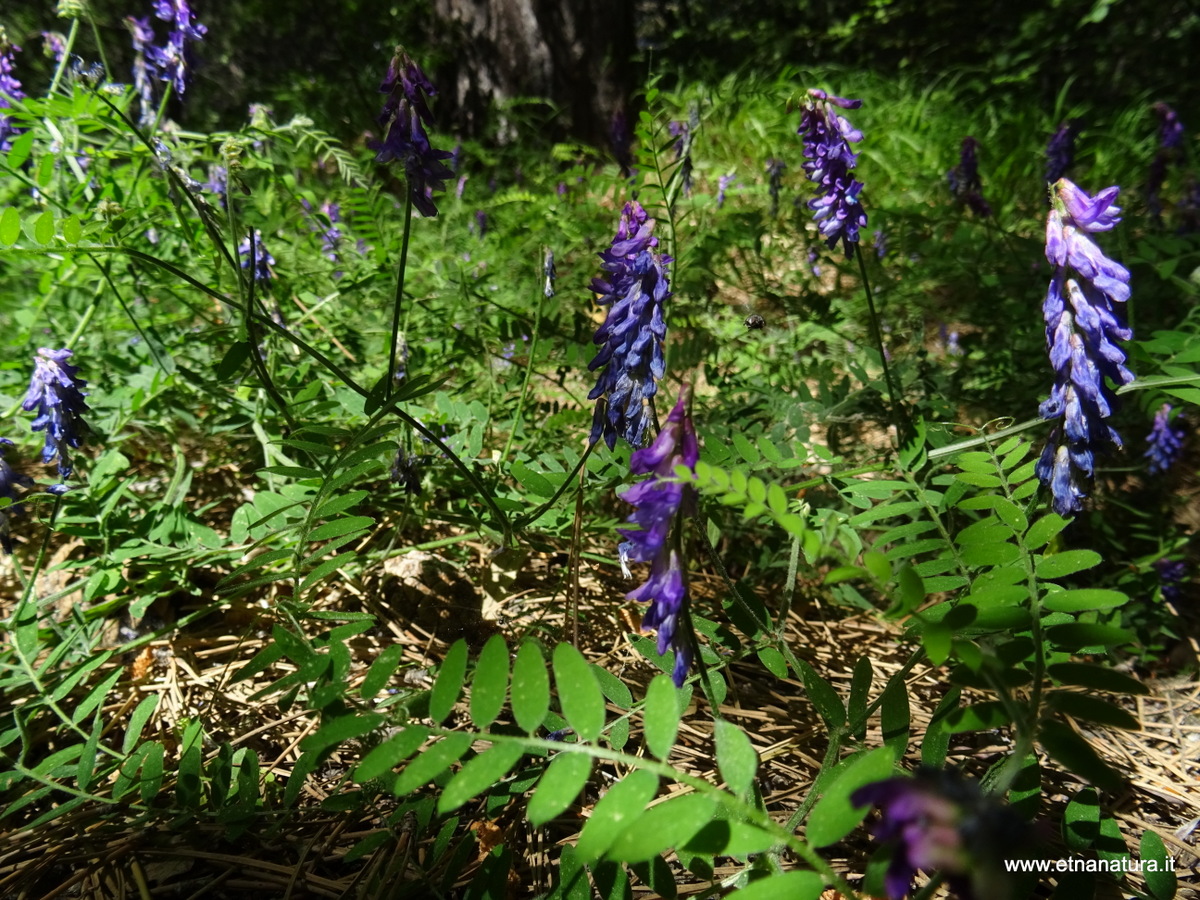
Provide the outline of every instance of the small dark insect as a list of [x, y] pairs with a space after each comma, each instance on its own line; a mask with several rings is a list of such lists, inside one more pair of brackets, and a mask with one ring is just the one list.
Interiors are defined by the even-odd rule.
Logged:
[[763, 317], [757, 314], [752, 314], [745, 319], [744, 323], [745, 327], [751, 330], [760, 330], [766, 327], [766, 323]]

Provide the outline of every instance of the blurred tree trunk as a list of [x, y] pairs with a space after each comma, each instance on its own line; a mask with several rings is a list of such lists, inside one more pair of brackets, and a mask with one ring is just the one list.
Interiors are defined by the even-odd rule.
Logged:
[[456, 48], [451, 77], [439, 79], [439, 106], [449, 107], [458, 127], [467, 135], [478, 136], [491, 124], [497, 125], [501, 139], [516, 137], [513, 118], [502, 113], [494, 123], [490, 114], [494, 104], [518, 98], [545, 98], [559, 112], [550, 125], [554, 139], [567, 137], [600, 146], [610, 144], [610, 125], [615, 114], [625, 112], [633, 84], [630, 60], [635, 49], [634, 0], [434, 0], [435, 14], [456, 32], [446, 35], [449, 46]]

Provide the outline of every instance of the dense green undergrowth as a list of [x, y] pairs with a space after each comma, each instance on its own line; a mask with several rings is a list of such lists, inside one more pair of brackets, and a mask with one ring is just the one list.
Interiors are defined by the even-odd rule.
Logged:
[[[580, 806], [591, 811], [577, 839], [555, 848], [554, 896], [630, 896], [630, 877], [669, 897], [685, 871], [713, 897], [736, 886], [752, 898], [880, 893], [889, 855], [877, 853], [856, 885], [829, 861], [869, 813], [851, 794], [920, 763], [944, 767], [953, 734], [999, 731], [1009, 743], [972, 774], [1027, 821], [1048, 815], [1045, 785], [1073, 796], [1056, 830], [1068, 852], [1128, 856], [1111, 806], [1124, 778], [1089, 745], [1086, 728], [1138, 728], [1122, 698], [1147, 692], [1136, 672], [1182, 635], [1166, 601], [1193, 578], [1162, 579], [1167, 567], [1188, 560], [1188, 534], [1177, 519], [1194, 454], [1166, 474], [1148, 475], [1142, 449], [1156, 409], [1196, 403], [1198, 237], [1188, 232], [1185, 166], [1171, 171], [1158, 219], [1137, 192], [1157, 148], [1148, 102], [1113, 111], [1066, 98], [1054, 109], [964, 107], [953, 83], [882, 82], [857, 73], [797, 71], [645, 94], [631, 175], [589, 150], [569, 145], [510, 169], [500, 151], [464, 143], [435, 219], [412, 215], [401, 169], [387, 169], [302, 116], [279, 122], [262, 106], [238, 132], [194, 133], [158, 116], [139, 126], [133, 89], [76, 74], [68, 63], [8, 110], [17, 129], [0, 165], [0, 320], [7, 349], [0, 371], [7, 464], [33, 478], [1, 503], [13, 544], [0, 679], [0, 821], [29, 838], [81, 807], [112, 821], [219, 822], [229, 838], [300, 813], [305, 784], [337, 752], [355, 760], [328, 809], [381, 809], [382, 825], [351, 848], [348, 865], [382, 850], [413, 817], [443, 851], [473, 815], [493, 816], [514, 800], [535, 829]], [[661, 417], [682, 383], [692, 384], [701, 462], [680, 473], [701, 499], [683, 542], [691, 568], [716, 573], [720, 587], [683, 617], [699, 632], [698, 669], [681, 689], [665, 674], [630, 680], [594, 664], [555, 627], [448, 642], [429, 687], [406, 688], [404, 647], [393, 644], [364, 666], [355, 642], [378, 626], [378, 614], [329, 601], [385, 560], [434, 545], [452, 561], [461, 543], [483, 541], [503, 561], [564, 548], [616, 566], [631, 448], [590, 445], [593, 332], [604, 317], [590, 284], [625, 202], [636, 197], [654, 218], [671, 279]], [[1126, 216], [1105, 247], [1132, 270], [1130, 365], [1136, 375], [1114, 420], [1129, 447], [1102, 461], [1086, 511], [1070, 519], [1051, 511], [1034, 471], [1048, 428], [1036, 414], [1052, 380], [1040, 308], [1046, 285], [1044, 141], [1066, 119], [1084, 122], [1070, 177], [1091, 192], [1119, 183]], [[285, 779], [202, 712], [178, 722], [169, 740], [151, 728], [161, 697], [132, 683], [127, 655], [241, 606], [256, 606], [269, 637], [240, 661], [230, 683], [268, 681], [251, 699], [313, 720]], [[856, 265], [816, 236], [791, 101], [813, 84], [862, 98], [860, 177], [870, 224]], [[821, 770], [786, 815], [764, 805], [755, 750], [744, 730], [720, 715], [734, 665], [803, 689], [828, 733]], [[855, 687], [846, 697], [786, 637], [799, 587], [840, 614], [868, 612], [904, 627], [902, 669], [886, 679], [853, 650]], [[37, 347], [69, 348], [87, 386], [88, 426], [66, 493], [55, 493], [21, 404]], [[945, 185], [964, 136], [977, 137], [989, 217], [975, 216]], [[914, 728], [907, 674], [928, 663], [949, 685], [926, 730]], [[672, 753], [681, 719], [710, 735], [718, 778], [697, 777]], [[470, 896], [503, 897], [515, 851], [501, 843], [481, 863]], [[651, 666], [674, 670], [649, 639], [633, 642]], [[1167, 898], [1175, 881], [1148, 876], [1138, 890]], [[593, 802], [599, 766], [624, 773]], [[689, 122], [690, 143], [680, 156], [670, 122]], [[1148, 832], [1139, 854], [1164, 860], [1163, 843]], [[1062, 878], [1063, 896], [1084, 896], [1084, 882]], [[777, 188], [765, 169], [772, 158], [787, 164]], [[738, 873], [718, 880], [717, 861], [733, 857]], [[417, 880], [394, 896], [433, 889]]]

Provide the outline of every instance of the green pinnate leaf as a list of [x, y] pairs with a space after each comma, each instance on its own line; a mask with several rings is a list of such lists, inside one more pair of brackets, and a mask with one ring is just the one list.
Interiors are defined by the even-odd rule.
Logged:
[[856, 807], [851, 804], [850, 795], [862, 786], [886, 779], [892, 774], [894, 758], [890, 747], [880, 747], [853, 757], [835, 774], [809, 815], [806, 833], [807, 840], [815, 847], [829, 846], [842, 839], [861, 822], [868, 812], [868, 807]]
[[550, 685], [548, 672], [539, 645], [531, 641], [525, 641], [519, 649], [513, 667], [511, 694], [511, 704], [514, 717], [521, 728], [531, 734], [542, 726], [549, 711], [550, 701]]
[[465, 641], [460, 639], [451, 646], [439, 670], [431, 690], [429, 705], [429, 716], [436, 723], [442, 722], [448, 715], [461, 694], [465, 678], [468, 652]]
[[1038, 558], [1035, 564], [1035, 572], [1038, 578], [1045, 579], [1052, 579], [1059, 578], [1092, 568], [1099, 564], [1102, 560], [1101, 554], [1089, 549], [1068, 550]]
[[605, 720], [605, 701], [595, 676], [579, 651], [569, 644], [561, 643], [554, 648], [552, 661], [563, 716], [582, 741], [594, 741], [602, 731]]
[[21, 223], [20, 216], [15, 207], [6, 207], [0, 217], [0, 243], [10, 247], [20, 238]]
[[1066, 691], [1052, 691], [1047, 693], [1046, 700], [1048, 706], [1058, 712], [1075, 718], [1111, 727], [1129, 730], [1140, 730], [1140, 724], [1135, 716], [1124, 709], [1106, 700], [1086, 694]]
[[1038, 739], [1042, 747], [1053, 759], [1067, 770], [1100, 788], [1115, 792], [1123, 789], [1122, 777], [1106, 763], [1086, 740], [1064, 723], [1053, 720], [1044, 720], [1040, 723]]
[[721, 774], [731, 790], [744, 798], [750, 796], [758, 766], [758, 757], [751, 742], [742, 729], [723, 719], [718, 719], [715, 728], [715, 739], [717, 763]]
[[1126, 604], [1130, 598], [1123, 592], [1114, 590], [1094, 588], [1085, 588], [1047, 592], [1043, 600], [1043, 608], [1049, 611], [1068, 612], [1077, 612], [1112, 609]]
[[367, 700], [374, 698], [388, 683], [395, 674], [403, 654], [404, 646], [400, 644], [392, 644], [384, 649], [380, 654], [371, 664], [359, 690], [360, 697]]
[[1142, 874], [1151, 893], [1156, 900], [1169, 900], [1176, 896], [1177, 884], [1177, 877], [1174, 870], [1174, 860], [1168, 856], [1164, 842], [1157, 832], [1149, 830], [1143, 832], [1139, 847], [1139, 855], [1142, 862]]
[[716, 802], [706, 796], [693, 793], [682, 793], [666, 799], [646, 809], [630, 827], [617, 837], [605, 854], [607, 858], [630, 864], [648, 861], [665, 851], [686, 844], [716, 813]]
[[419, 725], [407, 725], [401, 731], [370, 750], [356, 768], [354, 776], [356, 782], [361, 784], [379, 777], [391, 770], [418, 750], [429, 736], [429, 730]]
[[581, 834], [576, 849], [581, 861], [590, 862], [603, 856], [616, 839], [637, 819], [658, 789], [658, 776], [639, 768], [616, 782], [597, 803]]
[[788, 871], [753, 882], [731, 895], [739, 900], [817, 900], [821, 897], [825, 887], [824, 879], [818, 873], [810, 871]]
[[554, 757], [541, 779], [536, 790], [527, 807], [526, 816], [534, 826], [539, 827], [560, 814], [575, 800], [586, 784], [592, 770], [593, 758], [588, 754], [563, 750]]
[[472, 684], [470, 703], [470, 714], [472, 722], [477, 728], [485, 729], [495, 720], [503, 706], [507, 691], [509, 674], [507, 645], [501, 635], [497, 634], [490, 638], [479, 655]]
[[669, 675], [659, 674], [650, 682], [643, 709], [644, 736], [647, 747], [654, 756], [662, 760], [666, 759], [674, 745], [680, 718], [677, 690]]
[[426, 749], [400, 772], [393, 785], [393, 792], [398, 796], [404, 796], [428, 783], [443, 773], [469, 750], [473, 740], [470, 734], [455, 732], [447, 735], [441, 740]]
[[1029, 550], [1035, 550], [1047, 544], [1057, 536], [1067, 525], [1067, 520], [1055, 513], [1047, 513], [1033, 523], [1025, 535], [1024, 544]]
[[438, 810], [441, 815], [449, 812], [496, 784], [507, 775], [524, 754], [524, 747], [518, 741], [505, 741], [493, 744], [491, 748], [469, 760], [444, 788], [438, 799]]
[[1073, 662], [1051, 664], [1046, 671], [1052, 678], [1064, 684], [1105, 691], [1141, 695], [1149, 694], [1150, 690], [1146, 685], [1131, 676], [1115, 670], [1108, 666]]

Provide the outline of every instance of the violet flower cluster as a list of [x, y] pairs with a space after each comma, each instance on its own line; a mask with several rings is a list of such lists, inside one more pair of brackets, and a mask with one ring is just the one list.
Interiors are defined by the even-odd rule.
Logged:
[[594, 442], [602, 436], [611, 450], [619, 436], [636, 448], [641, 447], [653, 416], [649, 404], [665, 371], [664, 342], [666, 331], [664, 305], [670, 294], [666, 267], [672, 260], [656, 251], [658, 241], [651, 233], [654, 222], [637, 201], [629, 201], [623, 211], [618, 230], [609, 249], [599, 254], [607, 276], [594, 279], [591, 285], [598, 302], [609, 307], [605, 321], [597, 330], [592, 341], [602, 347], [589, 364], [589, 371], [604, 368], [587, 399], [607, 398], [607, 404], [597, 404], [590, 441]]
[[0, 438], [0, 497], [6, 498], [13, 502], [8, 505], [0, 508], [0, 548], [7, 554], [12, 554], [12, 546], [9, 534], [9, 521], [11, 517], [19, 514], [20, 510], [17, 487], [26, 488], [32, 486], [33, 480], [24, 474], [17, 472], [5, 458], [7, 448], [13, 446], [14, 442], [5, 438]]
[[682, 686], [690, 668], [694, 636], [685, 632], [688, 589], [677, 541], [671, 540], [673, 526], [679, 517], [695, 515], [695, 487], [675, 481], [675, 467], [684, 466], [693, 472], [699, 456], [697, 440], [689, 410], [692, 389], [684, 384], [677, 402], [652, 445], [636, 451], [631, 458], [631, 474], [650, 474], [649, 478], [627, 488], [619, 496], [636, 508], [626, 521], [638, 527], [617, 529], [625, 539], [619, 546], [620, 561], [628, 578], [628, 562], [651, 563], [651, 570], [646, 582], [625, 596], [629, 599], [651, 604], [642, 621], [643, 629], [656, 629], [658, 653], [665, 654], [669, 648], [676, 653], [672, 676], [676, 686]]
[[963, 203], [977, 215], [984, 218], [992, 216], [992, 209], [982, 195], [982, 185], [978, 167], [978, 153], [979, 143], [975, 138], [968, 136], [962, 140], [959, 165], [949, 170], [947, 180], [951, 191], [958, 200]]
[[1077, 130], [1073, 123], [1068, 122], [1061, 125], [1057, 131], [1050, 138], [1045, 151], [1046, 159], [1045, 179], [1048, 184], [1052, 185], [1065, 175], [1074, 162], [1075, 142]]
[[1053, 185], [1046, 234], [1046, 255], [1054, 269], [1043, 307], [1047, 344], [1056, 379], [1049, 398], [1038, 408], [1042, 418], [1056, 422], [1036, 468], [1039, 480], [1052, 491], [1054, 511], [1065, 516], [1081, 510], [1087, 481], [1093, 476], [1095, 453], [1108, 445], [1121, 447], [1121, 437], [1107, 422], [1116, 401], [1106, 379], [1120, 386], [1134, 380], [1125, 363], [1126, 356], [1116, 342], [1131, 339], [1132, 331], [1123, 324], [1120, 309], [1130, 296], [1128, 270], [1104, 256], [1090, 235], [1111, 229], [1119, 220], [1120, 208], [1113, 204], [1120, 188], [1111, 186], [1092, 197], [1065, 178]]
[[400, 161], [404, 166], [411, 201], [423, 217], [434, 217], [439, 213], [433, 199], [433, 191], [445, 191], [445, 182], [454, 175], [444, 161], [452, 158], [452, 152], [434, 149], [424, 128], [433, 124], [433, 119], [426, 97], [436, 95], [435, 88], [414, 60], [398, 46], [378, 92], [388, 95], [377, 121], [384, 129], [384, 138], [368, 145], [377, 152], [376, 162]]
[[67, 362], [73, 354], [69, 349], [55, 350], [41, 347], [34, 358], [35, 366], [27, 394], [22, 404], [23, 410], [37, 413], [31, 425], [32, 431], [45, 431], [45, 442], [42, 455], [43, 462], [49, 463], [57, 458], [57, 466], [60, 479], [67, 480], [74, 471], [67, 448], [78, 448], [88, 427], [81, 416], [88, 410], [82, 389], [88, 383], [77, 377], [77, 367]]
[[268, 288], [274, 276], [272, 267], [275, 263], [275, 259], [265, 247], [262, 241], [262, 232], [255, 229], [253, 243], [249, 235], [241, 241], [238, 248], [241, 269], [252, 270], [253, 281], [258, 285], [264, 288]]
[[22, 49], [9, 42], [4, 29], [0, 27], [0, 153], [6, 153], [11, 149], [12, 139], [22, 132], [14, 123], [12, 116], [4, 111], [13, 108], [13, 102], [23, 100], [26, 96], [22, 89], [21, 83], [14, 75], [14, 55]]
[[1189, 572], [1187, 563], [1182, 560], [1174, 560], [1164, 557], [1156, 561], [1153, 566], [1159, 577], [1159, 582], [1162, 598], [1169, 602], [1177, 603], [1185, 599], [1185, 588]]
[[1149, 460], [1147, 471], [1150, 475], [1164, 474], [1176, 463], [1182, 454], [1186, 432], [1183, 426], [1184, 422], [1182, 414], [1172, 419], [1173, 406], [1164, 403], [1156, 413], [1151, 431], [1147, 438], [1148, 448], [1143, 456]]
[[1159, 121], [1159, 146], [1150, 165], [1147, 178], [1146, 195], [1147, 205], [1155, 219], [1161, 218], [1163, 210], [1161, 196], [1161, 192], [1166, 180], [1168, 172], [1172, 165], [1181, 166], [1184, 154], [1184, 127], [1176, 112], [1167, 103], [1157, 102], [1151, 107]]
[[985, 796], [975, 782], [966, 780], [955, 771], [921, 767], [914, 777], [895, 777], [861, 787], [850, 796], [852, 805], [877, 807], [881, 814], [872, 832], [879, 841], [893, 845], [893, 854], [883, 882], [888, 898], [899, 900], [907, 894], [917, 870], [942, 872], [953, 895], [967, 900], [986, 900], [1010, 897], [1013, 887], [1002, 860], [1026, 856], [1034, 849], [1027, 824], [1012, 810]]
[[862, 132], [854, 128], [846, 118], [835, 112], [835, 108], [859, 109], [863, 101], [836, 97], [818, 89], [809, 89], [809, 98], [802, 111], [798, 132], [803, 137], [804, 169], [808, 179], [819, 187], [823, 193], [808, 203], [821, 235], [832, 250], [840, 240], [848, 257], [853, 253], [852, 247], [859, 242], [859, 230], [867, 225], [867, 218], [858, 198], [864, 185], [853, 177], [852, 172], [859, 156], [849, 146], [862, 140]]

